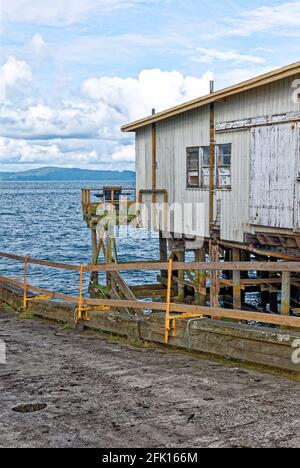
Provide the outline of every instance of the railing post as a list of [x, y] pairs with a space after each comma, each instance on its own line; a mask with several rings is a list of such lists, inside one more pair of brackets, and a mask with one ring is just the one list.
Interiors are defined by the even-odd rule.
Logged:
[[89, 190], [87, 190], [87, 202], [88, 210], [87, 210], [90, 215], [91, 213], [91, 191]]
[[23, 302], [23, 306], [24, 310], [27, 309], [27, 277], [28, 263], [28, 259], [25, 255], [24, 260], [24, 287]]
[[170, 311], [171, 297], [172, 281], [173, 259], [171, 254], [169, 261], [168, 270], [168, 283], [167, 288], [166, 307], [165, 328], [165, 344], [168, 344], [169, 340], [170, 324]]
[[77, 323], [82, 320], [82, 311], [83, 293], [83, 265], [81, 265], [80, 268], [80, 281], [79, 298], [78, 307], [76, 321], [77, 319]]

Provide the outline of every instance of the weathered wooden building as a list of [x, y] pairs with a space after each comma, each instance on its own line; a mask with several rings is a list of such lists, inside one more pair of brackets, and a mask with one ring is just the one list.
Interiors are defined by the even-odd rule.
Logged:
[[[167, 194], [168, 203], [203, 203], [205, 207], [204, 234], [206, 239], [214, 237], [222, 242], [274, 250], [294, 255], [300, 249], [300, 62], [216, 92], [212, 89], [208, 95], [129, 124], [121, 128], [125, 132], [136, 132], [136, 155], [137, 191], [144, 200], [149, 196], [161, 200]], [[186, 236], [192, 234], [187, 229]]]

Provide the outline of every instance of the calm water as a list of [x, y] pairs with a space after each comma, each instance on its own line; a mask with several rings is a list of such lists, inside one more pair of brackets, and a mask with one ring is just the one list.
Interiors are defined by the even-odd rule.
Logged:
[[[98, 186], [109, 185], [108, 180], [98, 184], [79, 182], [28, 182], [24, 183], [0, 182], [0, 250], [6, 252], [48, 260], [64, 262], [73, 264], [90, 263], [91, 256], [90, 232], [82, 219], [81, 204], [81, 187], [94, 188]], [[156, 234], [149, 235], [147, 231], [122, 228], [118, 233], [117, 243], [120, 261], [145, 260], [155, 260], [159, 258], [158, 238]], [[78, 273], [45, 268], [30, 265], [28, 281], [32, 284], [68, 294], [76, 294], [78, 290]], [[0, 275], [12, 277], [22, 276], [23, 272], [22, 264], [0, 258]], [[157, 273], [148, 272], [124, 273], [125, 278], [130, 284], [155, 282]], [[85, 283], [87, 288], [89, 279], [87, 274]]]

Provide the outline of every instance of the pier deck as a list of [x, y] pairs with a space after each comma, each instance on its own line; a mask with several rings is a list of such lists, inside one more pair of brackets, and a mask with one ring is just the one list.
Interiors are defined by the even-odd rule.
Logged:
[[[11, 311], [1, 310], [0, 324], [1, 328], [0, 338], [6, 341], [8, 348], [8, 364], [0, 366], [1, 397], [0, 404], [0, 447], [147, 447], [298, 447], [300, 443], [300, 422], [299, 383], [284, 378], [194, 358], [165, 348], [156, 347], [134, 346], [123, 340], [113, 342], [91, 332], [80, 334], [64, 329], [61, 325], [40, 320], [21, 320]], [[15, 413], [12, 408], [24, 403], [45, 403], [48, 407], [42, 411], [30, 414]]]

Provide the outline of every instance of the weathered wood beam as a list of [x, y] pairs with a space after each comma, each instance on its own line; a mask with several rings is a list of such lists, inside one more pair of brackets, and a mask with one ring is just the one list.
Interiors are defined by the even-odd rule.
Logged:
[[[258, 312], [254, 312], [197, 306], [181, 304], [176, 304], [172, 303], [170, 306], [170, 313], [186, 313], [206, 316], [219, 319], [228, 318], [238, 320], [256, 321], [263, 323], [267, 323], [280, 326], [288, 326], [300, 329], [300, 318], [296, 317], [280, 315], [269, 314]], [[121, 300], [101, 299], [96, 299], [82, 298], [82, 305], [101, 306], [106, 306], [114, 308], [128, 308], [149, 309], [155, 311], [166, 311], [167, 306], [165, 303], [145, 302]], [[51, 291], [33, 286], [28, 285], [28, 292], [39, 293], [71, 303], [78, 304], [79, 297], [75, 296], [71, 296], [59, 293], [55, 293]], [[4, 277], [0, 277], [0, 281], [14, 285], [22, 289], [24, 288], [24, 284]]]
[[245, 245], [232, 243], [230, 242], [218, 241], [219, 244], [224, 247], [233, 248], [235, 247], [248, 252], [266, 257], [275, 258], [283, 260], [299, 262], [300, 258], [300, 256], [289, 255], [277, 252], [267, 250], [263, 250], [252, 247], [249, 245]]
[[[173, 271], [184, 270], [189, 270], [194, 271], [198, 270], [217, 271], [257, 271], [286, 272], [300, 272], [300, 262], [284, 262], [276, 264], [268, 262], [199, 262], [186, 262], [184, 263], [174, 262], [172, 268]], [[121, 263], [116, 264], [92, 266], [94, 265], [88, 265], [84, 266], [84, 271], [89, 272], [94, 270], [103, 272], [108, 271], [158, 271], [162, 269], [167, 269], [169, 263], [155, 262], [135, 262]]]

